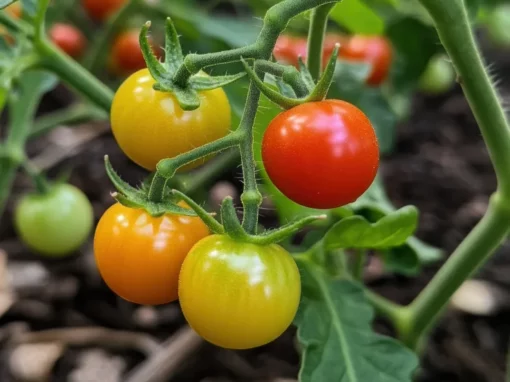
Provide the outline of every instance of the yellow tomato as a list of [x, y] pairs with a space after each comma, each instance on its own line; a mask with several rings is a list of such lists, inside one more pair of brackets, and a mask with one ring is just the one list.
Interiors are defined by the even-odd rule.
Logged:
[[[102, 277], [107, 285], [119, 296], [129, 301], [140, 304], [155, 305], [168, 303], [176, 300], [178, 296], [178, 278], [182, 262], [195, 243], [209, 234], [208, 227], [197, 217], [190, 217], [167, 214], [160, 217], [153, 217], [142, 209], [132, 209], [116, 203], [103, 214], [97, 226], [94, 239], [94, 252], [97, 266]], [[186, 204], [181, 201], [180, 205], [187, 208]]]
[[182, 266], [179, 278], [179, 299], [183, 313], [190, 326], [206, 340], [218, 346], [233, 349], [246, 349], [264, 345], [279, 337], [292, 323], [299, 305], [301, 290], [300, 275], [296, 263], [288, 252], [280, 246], [275, 244], [263, 246], [235, 241], [224, 235], [211, 235], [198, 242], [189, 253]]
[[[150, 171], [154, 171], [157, 164], [161, 159], [171, 158], [218, 139], [228, 134], [231, 122], [231, 111], [229, 101], [223, 89], [219, 88], [213, 90], [200, 92], [200, 107], [192, 111], [186, 111], [182, 110], [173, 94], [166, 92], [160, 92], [153, 89], [155, 82], [147, 69], [143, 69], [136, 72], [126, 79], [115, 94], [111, 110], [111, 124], [113, 133], [120, 147], [127, 156], [136, 163]], [[201, 159], [181, 168], [188, 170], [204, 163], [205, 159]]]

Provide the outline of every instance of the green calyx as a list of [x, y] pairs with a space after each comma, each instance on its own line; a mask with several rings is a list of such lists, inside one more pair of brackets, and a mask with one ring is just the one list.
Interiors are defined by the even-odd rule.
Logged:
[[202, 72], [190, 76], [187, 80], [185, 84], [180, 83], [175, 77], [181, 67], [185, 67], [184, 57], [177, 32], [171, 19], [167, 18], [165, 33], [165, 58], [163, 62], [160, 62], [153, 52], [147, 35], [151, 22], [147, 22], [142, 28], [140, 34], [140, 46], [149, 71], [156, 82], [154, 89], [158, 91], [167, 92], [174, 94], [181, 108], [188, 111], [197, 109], [200, 105], [200, 100], [198, 92], [220, 88], [235, 81], [244, 76], [244, 73], [232, 75], [218, 76], [210, 76]]
[[165, 190], [164, 185], [160, 189], [160, 194], [158, 198], [154, 197], [154, 177], [150, 188], [145, 186], [139, 189], [133, 187], [120, 178], [113, 168], [107, 154], [105, 157], [105, 164], [106, 172], [117, 192], [112, 193], [112, 197], [126, 207], [146, 210], [151, 216], [158, 217], [167, 214], [174, 214], [188, 216], [198, 216], [192, 209], [182, 207], [177, 204], [181, 199], [170, 192]]
[[[284, 109], [289, 109], [305, 103], [323, 101], [326, 97], [334, 77], [339, 48], [339, 44], [336, 44], [334, 51], [330, 58], [326, 67], [319, 80], [315, 83], [309, 70], [299, 57], [299, 71], [270, 62], [259, 60], [255, 61], [253, 70], [244, 59], [241, 60], [249, 77], [266, 97]], [[278, 91], [264, 82], [258, 75], [268, 73], [275, 75]]]

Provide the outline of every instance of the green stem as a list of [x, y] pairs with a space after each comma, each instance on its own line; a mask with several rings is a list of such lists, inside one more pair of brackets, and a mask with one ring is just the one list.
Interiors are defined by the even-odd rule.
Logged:
[[53, 128], [64, 125], [71, 125], [84, 122], [91, 120], [97, 120], [106, 119], [109, 117], [101, 110], [86, 104], [78, 103], [71, 106], [65, 109], [60, 110], [44, 115], [36, 120], [32, 130], [30, 133], [29, 138], [34, 138], [39, 136], [52, 130]]
[[314, 80], [317, 80], [320, 76], [322, 68], [323, 50], [323, 42], [326, 31], [329, 14], [335, 4], [326, 4], [313, 9], [309, 28], [308, 41], [307, 66]]
[[42, 56], [42, 66], [56, 73], [62, 79], [73, 87], [74, 89], [83, 94], [94, 103], [105, 111], [109, 113], [114, 94], [111, 89], [105, 85], [80, 65], [49, 42], [44, 39], [37, 43]]
[[376, 311], [380, 316], [385, 317], [395, 323], [399, 322], [405, 316], [406, 308], [393, 302], [389, 300], [384, 297], [377, 294], [368, 289], [365, 289], [365, 294], [367, 298]]
[[167, 182], [167, 179], [163, 177], [158, 173], [156, 172], [152, 180], [149, 191], [148, 195], [148, 199], [153, 202], [157, 203], [162, 201], [164, 196], [165, 186]]
[[212, 182], [223, 173], [234, 166], [239, 163], [240, 157], [239, 150], [235, 149], [220, 155], [204, 166], [189, 174], [183, 175], [176, 177], [181, 191], [185, 193], [192, 193], [203, 188]]
[[363, 250], [356, 250], [353, 254], [352, 274], [355, 279], [359, 281], [363, 281], [363, 277], [366, 259], [366, 252]]
[[263, 72], [269, 73], [275, 76], [280, 77], [293, 88], [296, 93], [297, 97], [303, 98], [308, 95], [308, 89], [306, 85], [302, 80], [301, 76], [298, 70], [293, 66], [289, 66], [283, 65], [273, 62], [262, 60], [257, 60], [255, 63], [254, 68], [257, 72], [259, 70]]
[[37, 168], [32, 164], [28, 158], [22, 164], [23, 169], [32, 180], [36, 188], [36, 189], [39, 194], [44, 194], [48, 193], [51, 187], [47, 180]]
[[139, 0], [130, 0], [117, 12], [107, 22], [101, 30], [97, 33], [86, 57], [84, 61], [84, 66], [94, 73], [99, 69], [99, 66], [104, 58], [106, 52], [108, 52], [110, 44], [118, 31], [123, 25], [128, 17], [136, 10], [139, 5]]
[[420, 0], [435, 21], [441, 40], [454, 64], [461, 79], [462, 87], [481, 130], [494, 166], [498, 181], [498, 190], [492, 195], [487, 212], [483, 218], [459, 246], [427, 286], [408, 308], [408, 314], [396, 324], [402, 338], [409, 347], [416, 348], [421, 341], [422, 337], [436, 320], [457, 288], [485, 262], [507, 236], [510, 231], [510, 132], [503, 109], [486, 71], [476, 45], [463, 0]]

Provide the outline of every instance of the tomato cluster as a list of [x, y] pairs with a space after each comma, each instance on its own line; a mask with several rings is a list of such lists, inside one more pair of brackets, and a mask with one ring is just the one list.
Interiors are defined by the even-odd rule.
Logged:
[[[328, 34], [325, 38], [323, 52], [323, 65], [326, 65], [333, 52], [336, 43], [340, 43], [339, 57], [345, 60], [356, 62], [365, 62], [371, 64], [371, 72], [366, 82], [371, 86], [379, 85], [385, 81], [388, 76], [393, 58], [393, 51], [392, 46], [389, 40], [382, 36], [371, 36], [357, 35], [349, 36], [338, 34]], [[307, 53], [307, 41], [305, 38], [283, 35], [278, 38], [273, 54], [277, 60], [293, 65], [297, 66], [299, 57], [306, 61]]]

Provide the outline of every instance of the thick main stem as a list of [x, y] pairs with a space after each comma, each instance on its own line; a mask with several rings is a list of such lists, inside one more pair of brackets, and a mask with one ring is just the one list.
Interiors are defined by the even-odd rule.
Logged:
[[488, 210], [485, 216], [459, 246], [423, 291], [407, 309], [407, 313], [397, 323], [403, 340], [411, 347], [415, 348], [426, 331], [436, 320], [457, 288], [485, 262], [506, 237], [510, 231], [510, 130], [502, 107], [485, 69], [474, 39], [463, 0], [420, 0], [435, 21], [441, 40], [457, 70], [464, 91], [481, 131], [494, 166], [498, 181], [498, 189], [492, 197]]

